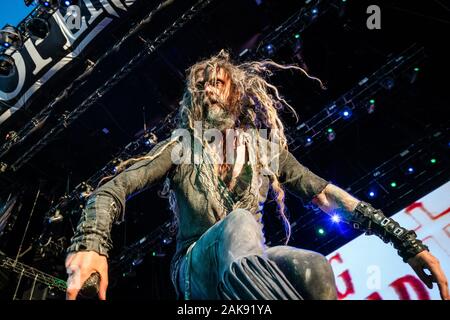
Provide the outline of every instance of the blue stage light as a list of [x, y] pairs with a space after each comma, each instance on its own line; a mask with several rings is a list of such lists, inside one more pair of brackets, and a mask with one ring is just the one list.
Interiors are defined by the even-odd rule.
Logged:
[[346, 119], [350, 118], [352, 115], [352, 111], [350, 107], [346, 106], [342, 108], [341, 112], [340, 112], [342, 117]]
[[341, 220], [340, 216], [336, 214], [334, 214], [331, 218], [331, 220], [335, 223], [339, 223]]

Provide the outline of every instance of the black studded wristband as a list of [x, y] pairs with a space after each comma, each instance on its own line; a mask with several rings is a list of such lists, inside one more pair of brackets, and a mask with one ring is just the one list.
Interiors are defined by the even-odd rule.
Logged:
[[391, 242], [394, 247], [398, 250], [398, 254], [402, 257], [404, 262], [419, 253], [425, 250], [429, 250], [427, 246], [423, 244], [421, 240], [417, 239], [417, 235], [414, 231], [403, 228], [394, 220], [385, 216], [382, 211], [374, 208], [368, 203], [362, 201], [358, 203], [355, 209], [351, 214], [349, 221], [355, 229], [360, 229], [366, 232], [366, 234], [375, 234], [387, 243]]

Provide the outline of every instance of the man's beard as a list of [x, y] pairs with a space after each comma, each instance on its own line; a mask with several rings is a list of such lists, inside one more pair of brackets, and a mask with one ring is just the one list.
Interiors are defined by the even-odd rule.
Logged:
[[211, 129], [209, 128], [214, 128], [220, 131], [223, 131], [227, 129], [231, 129], [235, 128], [236, 122], [236, 117], [228, 111], [230, 109], [226, 105], [219, 102], [213, 101], [210, 102], [207, 98], [204, 101], [204, 107], [206, 112], [205, 123], [206, 128]]

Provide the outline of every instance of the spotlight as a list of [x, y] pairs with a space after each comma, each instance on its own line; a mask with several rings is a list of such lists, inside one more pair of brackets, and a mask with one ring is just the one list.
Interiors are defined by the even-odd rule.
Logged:
[[26, 29], [32, 37], [33, 36], [42, 39], [46, 37], [49, 33], [50, 29], [50, 27], [49, 23], [45, 20], [41, 18], [32, 18], [26, 25]]
[[386, 78], [381, 81], [381, 86], [388, 90], [391, 90], [394, 86], [395, 82], [393, 78], [389, 77]]
[[371, 114], [375, 111], [376, 106], [375, 103], [375, 99], [370, 99], [367, 104], [367, 107], [366, 108], [368, 113]]
[[324, 236], [325, 234], [325, 230], [323, 228], [319, 228], [318, 227], [317, 232], [320, 236]]
[[318, 10], [317, 8], [313, 8], [311, 11], [312, 15], [315, 16], [317, 15], [319, 11]]
[[307, 137], [305, 140], [305, 146], [309, 146], [313, 143], [313, 139], [311, 137]]
[[133, 260], [132, 264], [133, 266], [137, 266], [141, 264], [143, 261], [144, 260], [143, 257], [138, 257], [134, 260]]
[[415, 172], [414, 167], [410, 166], [407, 168], [407, 173], [410, 174], [414, 173]]
[[20, 32], [14, 27], [9, 25], [5, 25], [4, 29], [0, 30], [0, 45], [4, 47], [5, 48], [9, 48], [20, 49], [23, 45], [22, 36]]
[[327, 138], [329, 141], [333, 141], [335, 139], [336, 135], [333, 129], [332, 128], [328, 128], [327, 131]]
[[38, 0], [38, 4], [46, 8], [50, 8], [55, 9], [59, 7], [59, 1], [57, 0]]
[[344, 106], [344, 109], [343, 107], [340, 113], [343, 118], [346, 119], [350, 118], [352, 115], [352, 111], [350, 107], [346, 106]]
[[419, 67], [414, 67], [413, 69], [408, 71], [406, 74], [406, 75], [408, 79], [410, 84], [414, 83], [417, 79], [420, 69]]
[[265, 53], [270, 56], [273, 55], [274, 51], [274, 48], [272, 44], [267, 44], [264, 48]]
[[75, 5], [79, 2], [76, 0], [60, 0], [60, 5], [63, 6], [68, 7], [72, 5]]
[[5, 77], [9, 77], [15, 74], [16, 71], [14, 59], [12, 57], [5, 54], [1, 54], [0, 57], [0, 76]]
[[375, 198], [376, 196], [376, 192], [372, 190], [371, 189], [368, 193], [368, 196], [371, 198]]
[[341, 220], [340, 216], [336, 214], [334, 214], [331, 218], [331, 220], [335, 223], [339, 223]]

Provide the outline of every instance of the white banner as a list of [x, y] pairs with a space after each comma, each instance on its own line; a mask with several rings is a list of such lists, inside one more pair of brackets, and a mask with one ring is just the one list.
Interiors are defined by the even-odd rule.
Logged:
[[[374, 299], [393, 300], [417, 300], [440, 299], [439, 291], [436, 283], [433, 283], [433, 289], [428, 289], [416, 275], [410, 266], [402, 261], [397, 252], [390, 244], [386, 244], [377, 237], [362, 235], [343, 246], [327, 256], [334, 270], [338, 292], [338, 298], [348, 300]], [[431, 253], [439, 260], [448, 279], [450, 275], [450, 182], [447, 183], [413, 203], [391, 217], [403, 227], [415, 230], [418, 236], [429, 248]]]

